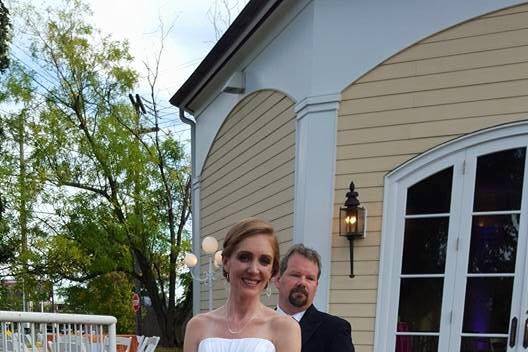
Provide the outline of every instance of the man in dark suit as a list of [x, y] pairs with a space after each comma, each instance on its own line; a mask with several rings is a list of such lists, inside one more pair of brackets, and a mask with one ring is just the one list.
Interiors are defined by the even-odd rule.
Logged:
[[290, 248], [286, 255], [281, 259], [279, 275], [275, 280], [275, 284], [279, 291], [279, 298], [277, 311], [291, 316], [300, 323], [302, 338], [302, 352], [354, 352], [351, 336], [351, 327], [348, 321], [326, 313], [318, 311], [312, 303], [316, 292], [320, 275], [320, 256], [315, 250], [305, 247], [300, 243]]

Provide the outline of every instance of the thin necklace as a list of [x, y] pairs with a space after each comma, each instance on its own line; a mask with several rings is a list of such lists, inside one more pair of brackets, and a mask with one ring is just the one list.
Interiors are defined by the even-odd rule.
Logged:
[[227, 330], [232, 334], [240, 334], [251, 321], [255, 318], [257, 314], [260, 309], [255, 312], [243, 325], [239, 330], [235, 330], [231, 329], [229, 321], [228, 312], [228, 307], [226, 303], [226, 317], [225, 315]]

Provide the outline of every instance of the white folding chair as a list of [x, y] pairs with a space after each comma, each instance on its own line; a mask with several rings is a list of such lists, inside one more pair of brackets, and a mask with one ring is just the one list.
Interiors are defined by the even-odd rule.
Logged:
[[141, 346], [145, 338], [145, 336], [143, 335], [136, 335], [135, 337], [137, 342], [137, 346], [136, 350]]
[[[130, 337], [116, 336], [116, 350], [118, 346], [124, 346], [125, 348], [125, 352], [130, 352], [132, 337]], [[109, 350], [109, 341], [108, 336], [105, 336], [104, 341], [104, 352], [110, 351]], [[122, 351], [121, 349], [118, 350]]]
[[138, 341], [138, 346], [136, 350], [136, 352], [145, 352], [145, 348], [146, 348], [149, 337], [141, 336], [141, 342], [139, 338]]
[[7, 344], [7, 352], [29, 352], [25, 342], [25, 336], [18, 333], [13, 333], [10, 338], [8, 335]]
[[116, 336], [116, 347], [119, 346], [125, 346], [125, 352], [130, 352], [132, 337], [128, 337]]
[[25, 343], [27, 347], [27, 349], [31, 352], [37, 351], [38, 352], [43, 352], [45, 347], [46, 347], [46, 342], [45, 344], [43, 334], [39, 333], [33, 336], [30, 334], [25, 334]]
[[144, 352], [154, 352], [159, 342], [160, 338], [160, 337], [155, 336], [153, 337], [149, 337], [147, 342], [146, 343], [145, 349]]
[[55, 336], [55, 339], [52, 341], [48, 341], [48, 347], [50, 351], [55, 352], [87, 352], [86, 344], [82, 341], [82, 337], [77, 335], [68, 335], [66, 336]]
[[4, 334], [0, 332], [0, 352], [5, 352], [10, 351], [11, 348], [12, 350], [12, 344], [11, 335], [9, 334]]
[[5, 352], [15, 352], [15, 348], [16, 348], [15, 344], [13, 342], [17, 335], [16, 333], [11, 333], [9, 332], [5, 334], [0, 334], [0, 341], [1, 345], [0, 347], [0, 351]]

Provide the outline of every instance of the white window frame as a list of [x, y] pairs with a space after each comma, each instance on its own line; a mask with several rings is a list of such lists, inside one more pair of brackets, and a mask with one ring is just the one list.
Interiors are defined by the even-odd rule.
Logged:
[[[460, 237], [460, 247], [455, 276], [457, 281], [453, 290], [452, 296], [461, 298], [453, 301], [452, 308], [452, 323], [449, 334], [457, 336], [450, 339], [449, 344], [444, 350], [459, 351], [461, 341], [459, 337], [462, 330], [466, 290], [466, 275], [468, 266], [471, 238]], [[527, 238], [522, 234], [526, 233], [527, 223], [527, 217], [521, 213], [519, 227], [514, 281], [512, 292], [510, 317], [521, 317], [523, 311], [521, 303], [523, 292], [526, 263], [524, 259], [526, 254]], [[527, 146], [526, 135], [511, 136], [506, 140], [491, 140], [467, 150], [465, 158], [466, 180], [475, 180], [477, 165], [477, 160], [479, 156], [500, 151]], [[461, 210], [457, 212], [461, 215], [458, 233], [465, 234], [471, 234], [474, 194], [474, 187], [465, 187], [462, 196]], [[521, 198], [521, 210], [525, 213], [528, 192], [527, 187], [523, 187]], [[524, 174], [524, 186], [528, 181], [528, 164], [525, 163]], [[523, 330], [519, 319], [517, 336], [522, 336]], [[519, 348], [521, 338], [518, 337], [514, 351]]]
[[[519, 121], [482, 130], [463, 136], [429, 150], [402, 165], [385, 176], [385, 181], [382, 230], [381, 235], [380, 261], [374, 343], [374, 352], [392, 352], [393, 336], [395, 330], [399, 297], [398, 290], [400, 277], [402, 245], [401, 235], [398, 231], [403, 227], [406, 191], [409, 186], [447, 167], [453, 166], [453, 185], [460, 185], [462, 182], [455, 182], [455, 178], [462, 177], [466, 150], [473, 147], [489, 142], [517, 136], [528, 135], [528, 121]], [[449, 233], [451, 234], [453, 224], [459, 224], [459, 211], [453, 211], [450, 215]], [[452, 188], [452, 203], [457, 202], [462, 195], [461, 189]], [[450, 290], [444, 290], [444, 302], [452, 301], [454, 293]], [[446, 262], [446, 274], [453, 271], [455, 263]], [[449, 235], [448, 250], [453, 246], [456, 239]], [[450, 282], [444, 281], [444, 286], [453, 287], [453, 275], [450, 275]], [[445, 324], [444, 320], [452, 318], [443, 313], [441, 325]], [[439, 341], [439, 345], [445, 345], [446, 341]]]

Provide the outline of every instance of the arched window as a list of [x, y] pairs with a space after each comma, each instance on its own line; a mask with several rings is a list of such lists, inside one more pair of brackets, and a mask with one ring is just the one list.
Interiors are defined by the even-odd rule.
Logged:
[[384, 213], [376, 327], [376, 351], [416, 352], [456, 351], [461, 352], [506, 351], [524, 351], [525, 326], [528, 322], [527, 237], [527, 195], [526, 152], [528, 145], [528, 122], [520, 122], [477, 132], [436, 148], [414, 159], [387, 175], [385, 180]]

